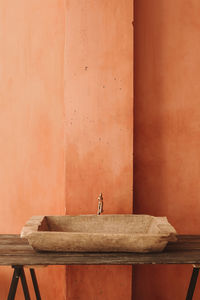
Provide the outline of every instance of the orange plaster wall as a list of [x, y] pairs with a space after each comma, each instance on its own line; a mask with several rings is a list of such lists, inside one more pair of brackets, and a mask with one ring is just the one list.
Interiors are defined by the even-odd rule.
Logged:
[[[199, 12], [200, 8], [200, 2], [195, 0], [188, 1], [184, 0], [135, 0], [135, 142], [134, 146], [135, 168], [134, 176], [135, 180], [134, 211], [138, 213], [146, 213], [156, 215], [166, 215], [171, 223], [175, 226], [179, 233], [200, 233], [200, 204], [199, 200], [200, 190], [199, 178], [200, 170], [199, 156], [200, 144], [199, 132], [200, 124], [200, 86], [199, 82], [200, 74], [200, 42], [199, 38], [200, 26]], [[192, 270], [191, 266], [139, 266], [134, 269], [134, 300], [159, 299], [165, 300], [176, 299], [184, 299]], [[199, 299], [199, 288], [194, 298]]]
[[[81, 1], [59, 0], [55, 1], [43, 0], [20, 1], [3, 0], [0, 4], [0, 101], [1, 107], [0, 130], [0, 154], [1, 162], [0, 183], [1, 211], [0, 229], [1, 233], [19, 233], [26, 220], [32, 215], [53, 214], [64, 214], [66, 204], [68, 214], [85, 213], [96, 213], [98, 193], [103, 192], [105, 204], [105, 213], [132, 213], [133, 149], [133, 31], [132, 23], [133, 13], [133, 1]], [[131, 267], [118, 266], [82, 267], [67, 268], [67, 299], [113, 299], [131, 299], [131, 282], [132, 272]], [[43, 270], [36, 270], [43, 299], [66, 299], [66, 286], [65, 269], [61, 267], [50, 267]], [[12, 272], [9, 267], [0, 268], [0, 297], [6, 300]], [[16, 299], [23, 298], [20, 286]]]
[[[64, 214], [64, 108], [63, 103], [64, 92], [64, 47], [65, 19], [64, 10], [65, 4], [63, 0], [52, 1], [46, 0], [1, 0], [0, 5], [0, 159], [1, 163], [0, 172], [0, 233], [19, 233], [23, 225], [32, 215], [53, 214]], [[52, 267], [44, 270], [36, 270], [39, 279], [42, 299], [65, 299], [65, 271], [63, 267], [56, 268]], [[12, 274], [12, 268], [0, 267], [0, 299], [6, 299]], [[20, 286], [16, 299], [23, 299]]]
[[[103, 192], [105, 214], [112, 213], [131, 213], [133, 204], [132, 193], [133, 171], [133, 28], [132, 24], [133, 18], [133, 0], [96, 0], [82, 0], [78, 1], [66, 0], [66, 32], [65, 55], [65, 152], [66, 214], [88, 214], [97, 212], [97, 198], [100, 192]], [[108, 300], [115, 299], [131, 299], [131, 287], [132, 271], [131, 267], [119, 266], [102, 266], [98, 267], [92, 266], [67, 267], [67, 300], [82, 299]]]

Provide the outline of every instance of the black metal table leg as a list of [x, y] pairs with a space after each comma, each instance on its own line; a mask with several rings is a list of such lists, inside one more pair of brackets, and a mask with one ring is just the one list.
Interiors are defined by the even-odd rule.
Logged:
[[11, 284], [10, 287], [8, 296], [7, 300], [13, 300], [15, 297], [16, 292], [19, 279], [20, 275], [19, 269], [17, 268], [15, 268], [14, 271]]
[[31, 268], [30, 271], [33, 284], [35, 292], [36, 298], [37, 300], [41, 300], [41, 298], [38, 285], [37, 280], [34, 269]]
[[26, 280], [26, 279], [23, 267], [21, 267], [21, 271], [20, 276], [23, 289], [25, 300], [31, 300], [30, 297], [30, 296], [27, 283]]
[[[13, 276], [12, 279], [7, 300], [14, 300], [15, 298], [17, 288], [19, 280], [20, 277], [22, 285], [25, 300], [31, 300], [29, 291], [28, 287], [24, 270], [23, 266], [13, 266], [14, 270]], [[36, 276], [34, 269], [31, 268], [30, 271], [33, 284], [36, 297], [37, 300], [41, 300], [41, 298], [37, 281]]]
[[199, 272], [199, 268], [194, 267], [193, 270], [189, 286], [186, 298], [186, 300], [192, 300], [194, 292], [196, 285], [197, 280], [198, 278]]

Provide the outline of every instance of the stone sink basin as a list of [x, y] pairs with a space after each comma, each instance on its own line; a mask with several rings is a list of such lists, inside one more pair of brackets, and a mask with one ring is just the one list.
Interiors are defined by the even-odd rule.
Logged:
[[118, 215], [90, 215], [68, 216], [34, 216], [26, 223], [22, 230], [21, 235], [22, 238], [27, 238], [31, 246], [38, 251], [74, 252], [159, 252], [163, 250], [169, 241], [176, 241], [176, 231], [168, 222], [166, 217], [155, 217], [147, 215], [124, 214]]

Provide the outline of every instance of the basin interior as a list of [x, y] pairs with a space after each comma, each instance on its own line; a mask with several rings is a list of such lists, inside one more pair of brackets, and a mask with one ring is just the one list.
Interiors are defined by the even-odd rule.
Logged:
[[167, 218], [157, 218], [147, 215], [99, 215], [101, 216], [93, 215], [83, 215], [79, 216], [45, 216], [42, 222], [41, 226], [39, 226], [38, 231], [64, 232], [79, 233], [85, 233], [118, 234], [139, 234], [160, 233], [164, 228], [162, 222]]

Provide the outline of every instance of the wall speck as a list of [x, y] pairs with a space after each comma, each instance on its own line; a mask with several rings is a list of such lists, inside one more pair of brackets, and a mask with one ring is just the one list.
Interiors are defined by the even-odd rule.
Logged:
[[89, 70], [88, 69], [88, 66], [85, 66], [85, 71]]

